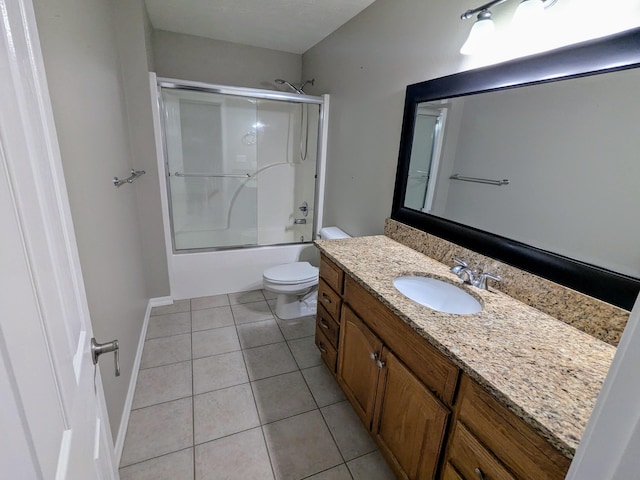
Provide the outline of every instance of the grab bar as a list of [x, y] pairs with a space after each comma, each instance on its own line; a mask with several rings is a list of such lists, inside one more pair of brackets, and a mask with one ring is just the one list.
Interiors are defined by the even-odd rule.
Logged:
[[213, 178], [223, 178], [227, 177], [232, 178], [249, 178], [252, 176], [249, 174], [210, 174], [192, 173], [188, 174], [184, 173], [176, 172], [175, 171], [174, 176], [179, 177], [190, 177]]
[[115, 187], [119, 188], [121, 186], [126, 183], [132, 184], [137, 178], [147, 173], [143, 170], [137, 171], [135, 169], [131, 169], [130, 175], [128, 178], [124, 179], [118, 179], [118, 177], [114, 177], [112, 181]]
[[471, 177], [465, 177], [458, 174], [452, 174], [449, 178], [453, 180], [457, 180], [462, 181], [478, 183], [494, 185], [498, 186], [505, 185], [509, 185], [509, 179], [497, 180], [487, 179]]

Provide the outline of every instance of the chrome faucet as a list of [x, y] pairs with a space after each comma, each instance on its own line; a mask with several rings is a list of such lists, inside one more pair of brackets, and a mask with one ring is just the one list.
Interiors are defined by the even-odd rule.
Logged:
[[482, 272], [477, 269], [472, 269], [467, 262], [456, 257], [454, 257], [455, 266], [451, 267], [450, 271], [458, 276], [463, 282], [482, 289], [487, 289], [487, 279], [489, 278], [498, 281], [502, 280], [501, 276], [488, 272]]

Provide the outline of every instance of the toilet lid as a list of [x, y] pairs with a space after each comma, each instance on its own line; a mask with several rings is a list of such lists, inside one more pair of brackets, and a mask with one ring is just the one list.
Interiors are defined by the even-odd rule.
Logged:
[[265, 279], [274, 283], [283, 284], [294, 284], [313, 280], [318, 278], [318, 268], [313, 266], [307, 262], [296, 262], [294, 263], [284, 264], [266, 269], [262, 274]]

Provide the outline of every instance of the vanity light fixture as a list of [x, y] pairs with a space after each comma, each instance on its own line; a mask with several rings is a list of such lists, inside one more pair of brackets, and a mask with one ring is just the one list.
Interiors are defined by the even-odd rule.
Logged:
[[[493, 0], [474, 9], [469, 9], [460, 16], [462, 20], [468, 19], [477, 14], [477, 19], [473, 25], [466, 41], [460, 49], [460, 53], [464, 55], [471, 55], [489, 47], [495, 39], [495, 29], [489, 8], [505, 2], [509, 0]], [[517, 24], [523, 25], [538, 21], [543, 13], [545, 9], [555, 4], [558, 0], [522, 0], [515, 12], [513, 21]]]

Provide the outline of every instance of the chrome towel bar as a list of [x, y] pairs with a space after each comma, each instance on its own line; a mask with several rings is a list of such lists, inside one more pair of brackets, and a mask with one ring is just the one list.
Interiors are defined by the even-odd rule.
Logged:
[[128, 178], [124, 179], [118, 179], [118, 177], [114, 177], [112, 181], [115, 187], [119, 188], [121, 186], [126, 183], [132, 184], [137, 178], [147, 173], [143, 170], [138, 171], [134, 169], [131, 169], [130, 175]]
[[470, 182], [486, 184], [499, 186], [504, 185], [509, 185], [509, 179], [497, 180], [487, 179], [471, 177], [465, 177], [458, 174], [452, 174], [449, 178], [453, 180], [456, 180]]
[[173, 176], [180, 177], [190, 177], [213, 178], [223, 178], [227, 177], [232, 178], [249, 178], [252, 176], [248, 173], [244, 174], [210, 174], [192, 173], [188, 174], [179, 172], [175, 172]]

